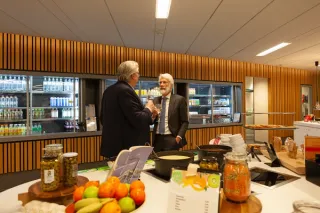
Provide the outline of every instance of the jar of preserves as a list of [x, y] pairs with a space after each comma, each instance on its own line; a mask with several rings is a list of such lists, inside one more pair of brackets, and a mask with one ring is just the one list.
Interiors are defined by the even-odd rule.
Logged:
[[60, 180], [60, 165], [56, 156], [50, 156], [44, 155], [42, 158], [40, 165], [41, 173], [41, 187], [42, 191], [53, 191], [58, 189], [59, 188]]
[[64, 180], [63, 182], [65, 186], [73, 186], [77, 184], [78, 170], [78, 153], [72, 152], [68, 153], [63, 154], [63, 160], [64, 176]]
[[251, 193], [250, 184], [251, 182], [250, 173], [247, 162], [247, 154], [243, 153], [230, 152], [225, 155], [226, 161], [223, 173], [223, 190], [226, 197], [228, 199], [235, 202], [242, 202], [246, 201], [249, 197]]
[[48, 156], [57, 156], [58, 162], [59, 160], [60, 168], [60, 173], [59, 171], [60, 177], [60, 181], [62, 184], [63, 180], [63, 148], [62, 144], [47, 144], [45, 148], [45, 155]]
[[205, 158], [204, 156], [200, 163], [200, 165], [199, 165], [201, 169], [206, 169], [215, 171], [219, 171], [219, 165], [217, 161], [217, 158], [212, 156], [206, 156]]

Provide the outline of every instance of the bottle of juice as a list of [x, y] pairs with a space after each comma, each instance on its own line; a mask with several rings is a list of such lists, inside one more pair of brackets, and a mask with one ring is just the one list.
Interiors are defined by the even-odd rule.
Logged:
[[9, 129], [7, 123], [4, 128], [4, 136], [9, 136]]

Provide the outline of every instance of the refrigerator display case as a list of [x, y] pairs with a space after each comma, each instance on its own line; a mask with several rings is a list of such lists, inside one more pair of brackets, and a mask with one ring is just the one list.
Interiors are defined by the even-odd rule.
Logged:
[[79, 129], [78, 121], [79, 119], [79, 78], [52, 76], [34, 76], [30, 78], [30, 134], [37, 134], [52, 133], [63, 132], [73, 132]]
[[[140, 98], [143, 105], [147, 104], [148, 98], [156, 97], [161, 95], [159, 89], [159, 85], [157, 81], [155, 79], [154, 81], [148, 80], [142, 80], [138, 82], [134, 89], [136, 93]], [[118, 81], [115, 79], [107, 79], [106, 82], [106, 88], [112, 85]]]
[[237, 112], [238, 115], [241, 111], [241, 85], [235, 84], [226, 84], [222, 83], [208, 84], [198, 84], [190, 83], [188, 88], [189, 96], [188, 94], [189, 110], [189, 120], [190, 124], [216, 124], [220, 123], [224, 124], [236, 122], [241, 122], [236, 118], [234, 117]]
[[27, 135], [27, 76], [21, 75], [0, 75], [0, 136]]
[[310, 85], [301, 85], [301, 109], [302, 121], [306, 115], [314, 113], [312, 111], [312, 86]]

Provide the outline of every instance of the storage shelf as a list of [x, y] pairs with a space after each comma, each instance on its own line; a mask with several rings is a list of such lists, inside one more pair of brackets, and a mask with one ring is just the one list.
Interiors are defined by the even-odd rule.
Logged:
[[230, 107], [230, 105], [213, 105], [213, 107]]
[[12, 95], [12, 93], [19, 94], [24, 94], [27, 92], [25, 91], [7, 91], [1, 90], [0, 93], [5, 94], [11, 93]]
[[[32, 119], [32, 121], [48, 121], [63, 120], [75, 120], [72, 118], [44, 118], [42, 119]], [[77, 120], [79, 119], [74, 119]]]
[[[56, 95], [61, 94], [66, 94], [73, 95], [73, 91], [67, 92], [69, 91], [48, 91], [50, 92], [46, 91], [32, 91], [33, 94], [52, 94]], [[76, 95], [79, 93], [75, 93]]]
[[18, 119], [14, 120], [0, 120], [0, 123], [8, 123], [13, 122], [11, 123], [16, 122], [23, 122], [27, 120], [25, 119]]
[[230, 98], [230, 95], [212, 95], [212, 97], [219, 97], [226, 98]]
[[189, 107], [211, 107], [211, 103], [210, 105], [189, 105]]
[[284, 126], [284, 127], [268, 128], [260, 128], [248, 127], [244, 127], [245, 129], [256, 130], [293, 130], [297, 128], [294, 126]]
[[189, 97], [211, 97], [211, 95], [199, 94], [189, 94]]
[[[67, 108], [73, 108], [75, 107], [71, 106], [60, 106], [58, 107], [31, 107], [29, 108], [36, 109], [54, 109], [55, 108], [59, 109], [62, 108], [60, 109]], [[79, 108], [78, 106], [76, 107], [75, 108]]]
[[297, 113], [293, 112], [269, 112], [267, 113], [241, 113], [242, 115], [246, 115], [261, 114], [276, 115], [293, 115]]
[[0, 111], [2, 109], [25, 109], [28, 107], [0, 107]]
[[251, 93], [255, 91], [252, 89], [246, 89], [245, 92], [250, 92]]

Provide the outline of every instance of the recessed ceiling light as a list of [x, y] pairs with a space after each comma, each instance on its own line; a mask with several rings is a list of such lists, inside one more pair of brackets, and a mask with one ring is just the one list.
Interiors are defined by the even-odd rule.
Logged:
[[168, 18], [171, 4], [171, 0], [156, 0], [156, 18], [159, 19], [166, 19]]
[[292, 43], [288, 43], [285, 42], [281, 43], [273, 47], [271, 47], [271, 48], [264, 51], [258, 54], [257, 56], [264, 56], [273, 52], [282, 48], [291, 44]]

